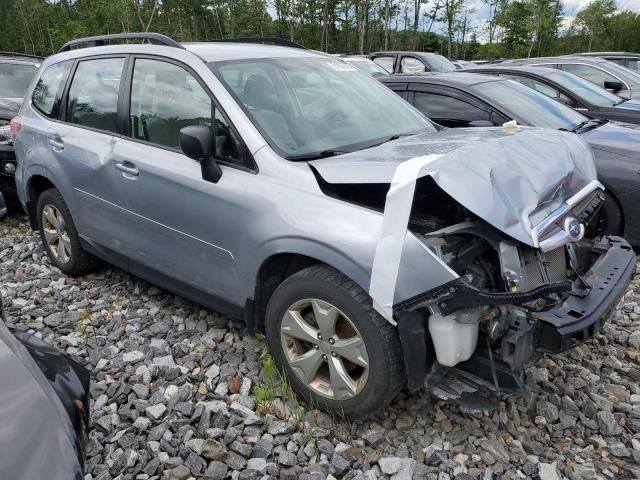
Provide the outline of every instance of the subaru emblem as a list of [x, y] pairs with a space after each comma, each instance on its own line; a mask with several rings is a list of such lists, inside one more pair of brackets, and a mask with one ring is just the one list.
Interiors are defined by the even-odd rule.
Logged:
[[564, 228], [567, 233], [573, 242], [580, 241], [583, 237], [585, 228], [576, 218], [572, 217], [565, 218]]

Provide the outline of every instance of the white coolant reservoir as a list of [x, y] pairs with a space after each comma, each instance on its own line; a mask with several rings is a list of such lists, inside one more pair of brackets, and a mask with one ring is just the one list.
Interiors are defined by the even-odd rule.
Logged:
[[[460, 362], [468, 360], [472, 355], [475, 350], [478, 337], [479, 325], [479, 312], [475, 313], [471, 315], [465, 314], [461, 315], [457, 313], [453, 315], [445, 316], [435, 313], [430, 316], [428, 322], [429, 331], [435, 348], [437, 360], [441, 365], [452, 367]], [[457, 321], [456, 318], [460, 318], [464, 323]]]

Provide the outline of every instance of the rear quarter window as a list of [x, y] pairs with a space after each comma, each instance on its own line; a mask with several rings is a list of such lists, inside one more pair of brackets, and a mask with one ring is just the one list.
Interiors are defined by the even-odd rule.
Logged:
[[46, 116], [53, 118], [57, 116], [58, 105], [57, 99], [59, 99], [62, 89], [72, 64], [70, 60], [51, 65], [47, 67], [42, 74], [35, 87], [32, 96], [32, 103], [36, 109]]

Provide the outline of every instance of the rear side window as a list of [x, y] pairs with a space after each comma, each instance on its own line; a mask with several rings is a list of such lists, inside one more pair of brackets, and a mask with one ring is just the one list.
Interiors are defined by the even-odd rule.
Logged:
[[453, 97], [430, 93], [422, 92], [415, 92], [415, 107], [424, 114], [431, 119], [442, 125], [452, 128], [465, 127], [469, 126], [470, 122], [480, 120], [491, 121], [490, 113], [459, 99]]
[[[145, 59], [136, 59], [134, 68], [131, 91], [129, 122], [131, 137], [175, 149], [180, 149], [179, 137], [181, 128], [194, 125], [212, 126], [212, 102], [207, 93], [193, 76], [184, 68], [167, 62]], [[227, 147], [227, 153], [231, 156], [231, 147]]]
[[52, 118], [57, 117], [57, 109], [56, 100], [61, 92], [62, 87], [68, 74], [73, 61], [66, 61], [51, 65], [45, 69], [37, 83], [32, 96], [33, 106], [43, 114]]
[[394, 67], [394, 57], [390, 56], [381, 56], [373, 58], [373, 61], [380, 66], [390, 73], [393, 73]]
[[104, 58], [83, 61], [79, 63], [70, 86], [67, 107], [67, 121], [79, 125], [111, 132], [117, 132], [117, 112], [118, 94], [125, 58]]
[[598, 68], [589, 65], [579, 64], [563, 64], [562, 69], [580, 77], [590, 82], [603, 88], [605, 81], [619, 81], [617, 78]]

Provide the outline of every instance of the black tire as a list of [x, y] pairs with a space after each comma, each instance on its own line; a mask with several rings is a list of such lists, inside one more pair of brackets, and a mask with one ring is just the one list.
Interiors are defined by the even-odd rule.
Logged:
[[[71, 276], [80, 276], [88, 273], [94, 270], [99, 264], [98, 259], [84, 250], [81, 246], [78, 234], [70, 212], [67, 205], [59, 191], [56, 189], [50, 189], [41, 193], [38, 198], [36, 212], [39, 231], [41, 239], [50, 261], [65, 274]], [[66, 225], [66, 231], [68, 235], [70, 243], [70, 258], [65, 264], [58, 260], [47, 243], [43, 227], [43, 211], [47, 205], [51, 205], [60, 212]]]
[[[404, 366], [398, 331], [373, 309], [371, 299], [367, 293], [351, 280], [334, 269], [324, 265], [316, 265], [305, 269], [286, 279], [275, 291], [269, 302], [266, 313], [266, 338], [272, 355], [278, 367], [299, 396], [312, 406], [333, 414], [344, 415], [350, 418], [361, 418], [377, 414], [383, 410], [395, 397], [405, 384]], [[346, 315], [357, 329], [365, 345], [369, 362], [369, 372], [366, 382], [360, 391], [351, 398], [339, 400], [326, 397], [311, 389], [291, 368], [285, 354], [281, 336], [281, 323], [288, 308], [296, 302], [307, 298], [314, 298], [330, 303]]]
[[598, 226], [598, 234], [603, 235], [623, 235], [623, 216], [622, 211], [617, 201], [613, 195], [607, 191], [604, 192], [605, 198], [604, 203], [600, 211], [600, 216]]

